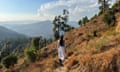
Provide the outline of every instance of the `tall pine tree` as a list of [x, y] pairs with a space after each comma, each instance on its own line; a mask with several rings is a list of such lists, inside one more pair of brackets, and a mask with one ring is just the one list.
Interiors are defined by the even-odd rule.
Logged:
[[101, 13], [103, 13], [109, 9], [109, 4], [110, 6], [109, 1], [111, 0], [98, 0], [98, 4], [100, 4], [100, 7], [99, 8]]

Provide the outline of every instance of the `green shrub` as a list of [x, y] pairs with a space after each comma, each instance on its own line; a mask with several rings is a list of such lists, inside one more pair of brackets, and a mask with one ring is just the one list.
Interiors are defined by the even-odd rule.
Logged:
[[89, 20], [87, 16], [83, 17], [83, 24], [87, 24], [85, 23], [89, 22]]
[[36, 37], [32, 39], [32, 46], [38, 50], [39, 48], [39, 42], [41, 37]]
[[2, 62], [5, 67], [8, 68], [11, 66], [15, 66], [13, 65], [18, 63], [17, 62], [18, 58], [17, 57], [13, 55], [10, 55], [8, 56], [4, 58], [3, 58]]
[[35, 50], [31, 48], [28, 49], [27, 50], [26, 48], [25, 53], [27, 57], [28, 61], [33, 62], [35, 62], [36, 58], [36, 50]]
[[105, 14], [103, 18], [103, 21], [109, 26], [114, 26], [115, 24], [115, 18], [114, 11], [110, 9], [105, 13]]

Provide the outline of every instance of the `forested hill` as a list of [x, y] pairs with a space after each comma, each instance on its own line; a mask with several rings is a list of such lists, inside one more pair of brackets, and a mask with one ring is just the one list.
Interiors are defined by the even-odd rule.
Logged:
[[0, 26], [0, 40], [8, 39], [13, 38], [20, 38], [25, 37], [25, 36], [16, 32], [11, 30], [4, 27]]

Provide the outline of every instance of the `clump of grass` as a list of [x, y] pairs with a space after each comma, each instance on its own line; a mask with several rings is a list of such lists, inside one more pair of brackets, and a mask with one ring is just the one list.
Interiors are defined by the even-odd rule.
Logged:
[[113, 27], [111, 28], [110, 29], [107, 33], [108, 36], [113, 35], [117, 35], [119, 33], [115, 31], [115, 27]]
[[36, 58], [36, 51], [32, 48], [28, 48], [24, 50], [24, 52], [29, 62], [30, 61], [31, 62], [35, 62]]
[[108, 44], [110, 41], [107, 37], [103, 37], [98, 40], [95, 39], [88, 42], [87, 48], [95, 48], [97, 53], [101, 52], [102, 49], [103, 51], [104, 46]]

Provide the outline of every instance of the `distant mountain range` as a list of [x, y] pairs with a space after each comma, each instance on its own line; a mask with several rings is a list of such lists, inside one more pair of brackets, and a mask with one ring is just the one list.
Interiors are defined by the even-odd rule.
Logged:
[[25, 37], [25, 36], [16, 32], [11, 30], [4, 27], [0, 26], [0, 40], [8, 39], [17, 38], [21, 38]]
[[[0, 25], [1, 25], [8, 28], [21, 34], [23, 34], [30, 37], [42, 36], [46, 38], [53, 38], [53, 30], [52, 32], [53, 26], [51, 21], [35, 21], [37, 22], [33, 21], [29, 21], [27, 22], [1, 22]], [[76, 27], [78, 27], [77, 23], [73, 21], [68, 23], [71, 24], [69, 25]]]

